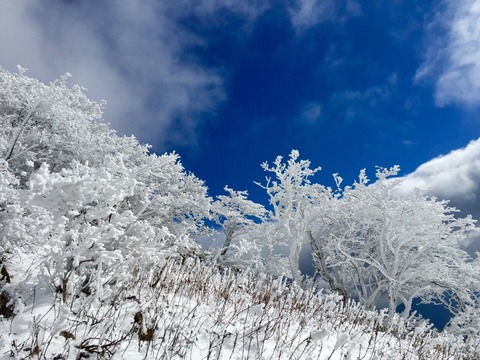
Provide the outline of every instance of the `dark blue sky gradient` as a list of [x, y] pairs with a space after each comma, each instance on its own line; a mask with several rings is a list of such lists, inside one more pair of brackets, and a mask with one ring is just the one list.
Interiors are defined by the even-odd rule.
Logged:
[[[325, 21], [300, 33], [296, 32], [286, 7], [274, 6], [259, 16], [249, 27], [249, 32], [237, 30], [246, 26], [242, 18], [231, 13], [220, 14], [213, 24], [191, 16], [182, 20], [191, 32], [209, 40], [205, 43], [186, 49], [183, 56], [191, 61], [222, 70], [225, 78], [226, 100], [218, 106], [214, 114], [206, 114], [198, 133], [196, 145], [171, 143], [166, 150], [174, 149], [181, 153], [185, 167], [206, 181], [212, 195], [219, 195], [226, 184], [238, 189], [247, 189], [256, 201], [265, 201], [266, 197], [252, 182], [265, 178], [259, 164], [265, 160], [272, 161], [278, 153], [286, 157], [292, 148], [298, 149], [302, 157], [323, 168], [318, 181], [330, 184], [332, 172], [338, 172], [350, 183], [365, 166], [373, 178], [374, 166], [400, 165], [404, 174], [410, 172], [429, 159], [459, 147], [480, 136], [479, 127], [466, 124], [464, 111], [452, 106], [440, 108], [435, 105], [430, 84], [415, 84], [414, 77], [424, 57], [424, 27], [433, 6], [432, 2], [407, 1], [386, 4], [375, 2], [362, 2], [362, 16], [347, 17], [342, 21]], [[301, 118], [302, 107], [317, 103], [321, 108], [319, 118], [313, 122]]]

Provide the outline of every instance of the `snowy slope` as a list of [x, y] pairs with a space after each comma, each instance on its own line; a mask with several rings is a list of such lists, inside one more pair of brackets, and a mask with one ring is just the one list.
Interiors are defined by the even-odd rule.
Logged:
[[208, 267], [195, 259], [169, 260], [156, 270], [155, 276], [147, 279], [138, 274], [137, 281], [117, 293], [105, 295], [107, 302], [89, 297], [78, 298], [68, 304], [60, 304], [60, 298], [26, 278], [20, 281], [21, 275], [27, 273], [25, 265], [30, 263], [34, 272], [35, 262], [25, 256], [12, 271], [22, 286], [17, 291], [23, 302], [17, 305], [16, 317], [0, 320], [0, 359], [79, 359], [83, 358], [104, 359], [474, 359], [476, 355], [459, 340], [448, 334], [435, 334], [426, 322], [406, 323], [398, 318], [390, 319], [382, 312], [370, 312], [353, 303], [343, 306], [338, 296], [319, 293], [312, 288], [305, 290], [291, 284], [257, 275], [224, 271], [214, 267]]

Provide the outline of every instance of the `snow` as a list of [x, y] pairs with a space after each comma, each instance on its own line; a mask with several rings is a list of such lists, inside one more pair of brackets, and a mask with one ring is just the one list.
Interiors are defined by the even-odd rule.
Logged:
[[[108, 296], [108, 303], [99, 298], [80, 297], [62, 305], [59, 295], [34, 282], [33, 277], [19, 279], [37, 265], [35, 257], [24, 256], [11, 271], [22, 285], [17, 292], [22, 301], [16, 307], [16, 317], [0, 320], [0, 360], [30, 358], [49, 359], [77, 359], [81, 356], [103, 359], [264, 359], [435, 359], [444, 353], [434, 347], [443, 344], [460, 349], [459, 339], [433, 333], [429, 324], [409, 324], [397, 317], [391, 323], [385, 313], [367, 311], [352, 302], [345, 307], [338, 296], [301, 288], [265, 276], [219, 270], [193, 259], [167, 261], [149, 278], [139, 278], [130, 286]], [[462, 359], [452, 353], [447, 359]]]

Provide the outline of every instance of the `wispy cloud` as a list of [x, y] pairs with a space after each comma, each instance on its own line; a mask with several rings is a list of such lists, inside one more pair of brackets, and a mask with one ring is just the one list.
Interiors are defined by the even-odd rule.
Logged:
[[206, 0], [193, 2], [189, 0], [179, 0], [177, 1], [171, 1], [169, 6], [173, 12], [182, 13], [183, 15], [194, 14], [206, 20], [212, 20], [211, 16], [216, 16], [225, 11], [241, 17], [248, 21], [247, 23], [253, 21], [272, 5], [268, 0], [247, 0], [243, 1], [233, 0]]
[[[191, 54], [193, 48], [209, 48], [208, 40], [189, 28], [190, 20], [205, 27], [221, 27], [224, 21], [233, 17], [238, 20], [237, 32], [248, 37], [258, 18], [275, 5], [266, 0], [205, 0], [193, 2], [187, 0], [165, 1], [146, 0], [141, 2], [130, 0], [119, 2], [55, 2], [46, 4], [24, 0], [0, 3], [0, 66], [12, 71], [16, 69], [17, 64], [29, 69], [27, 75], [49, 82], [67, 72], [73, 74], [72, 82], [77, 83], [87, 88], [89, 97], [97, 100], [106, 99], [105, 120], [120, 132], [128, 134], [133, 133], [144, 141], [165, 144], [195, 143], [196, 130], [204, 115], [211, 116], [228, 96], [226, 82], [228, 69], [211, 67]], [[293, 26], [298, 29], [313, 26], [328, 19], [339, 19], [345, 14], [357, 14], [361, 9], [355, 0], [335, 1], [297, 0], [286, 6], [290, 11]], [[306, 116], [311, 119], [319, 117], [319, 109], [311, 108]]]
[[341, 20], [353, 16], [357, 16], [361, 14], [361, 8], [359, 4], [356, 0], [348, 0], [344, 1], [332, 0], [299, 0], [294, 1], [290, 9], [291, 20], [293, 25], [297, 32], [299, 32], [315, 26], [326, 21], [337, 20]]
[[133, 1], [93, 3], [50, 3], [47, 8], [42, 3], [18, 0], [14, 2], [1, 2], [0, 7], [0, 65], [12, 71], [17, 64], [29, 68], [29, 75], [49, 82], [67, 71], [74, 75], [73, 81], [88, 88], [89, 96], [96, 99], [107, 99], [105, 118], [117, 129], [126, 133], [133, 133], [149, 141], [160, 143], [172, 135], [172, 128], [181, 128], [182, 136], [188, 138], [193, 135], [200, 113], [214, 111], [216, 106], [225, 98], [222, 73], [191, 61], [181, 56], [187, 47], [203, 41], [179, 25], [179, 14], [169, 2], [144, 1], [140, 2]]
[[443, 106], [450, 104], [458, 104], [470, 107], [476, 107], [480, 105], [480, 0], [444, 0], [442, 9], [427, 26], [427, 35], [429, 42], [425, 61], [416, 74], [416, 81], [426, 79], [433, 80], [435, 84], [435, 100], [438, 106]]
[[290, 11], [291, 15], [292, 23], [297, 30], [306, 29], [326, 20], [330, 20], [334, 18], [335, 10], [335, 2], [332, 0], [325, 1], [319, 0], [299, 0]]
[[318, 123], [321, 119], [322, 111], [322, 107], [320, 103], [316, 102], [309, 102], [304, 104], [300, 107], [298, 118], [298, 119], [303, 122], [310, 125], [314, 125]]
[[396, 81], [391, 80], [396, 79], [396, 75], [392, 74], [384, 84], [369, 87], [361, 91], [355, 90], [345, 90], [333, 94], [329, 100], [329, 113], [333, 113], [341, 117], [346, 124], [350, 123], [356, 120], [364, 119], [369, 119], [369, 121], [378, 121], [383, 108], [392, 101], [395, 94]]

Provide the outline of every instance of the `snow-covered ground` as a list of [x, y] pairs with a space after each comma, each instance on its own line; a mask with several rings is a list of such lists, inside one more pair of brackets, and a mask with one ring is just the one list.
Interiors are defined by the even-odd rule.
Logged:
[[35, 271], [35, 261], [24, 256], [11, 271], [20, 287], [16, 290], [21, 299], [16, 306], [16, 315], [12, 318], [0, 320], [0, 359], [145, 359], [397, 359], [476, 359], [474, 351], [466, 347], [459, 339], [447, 334], [436, 334], [428, 324], [423, 322], [407, 323], [398, 318], [389, 319], [384, 312], [365, 311], [361, 306], [351, 303], [344, 306], [338, 296], [324, 294], [311, 288], [306, 290], [285, 282], [247, 273], [238, 273], [207, 266], [196, 260], [168, 260], [147, 278], [138, 273], [137, 281], [115, 293], [104, 293], [102, 297], [82, 297], [61, 305], [61, 297], [26, 278], [18, 281], [23, 275]]

